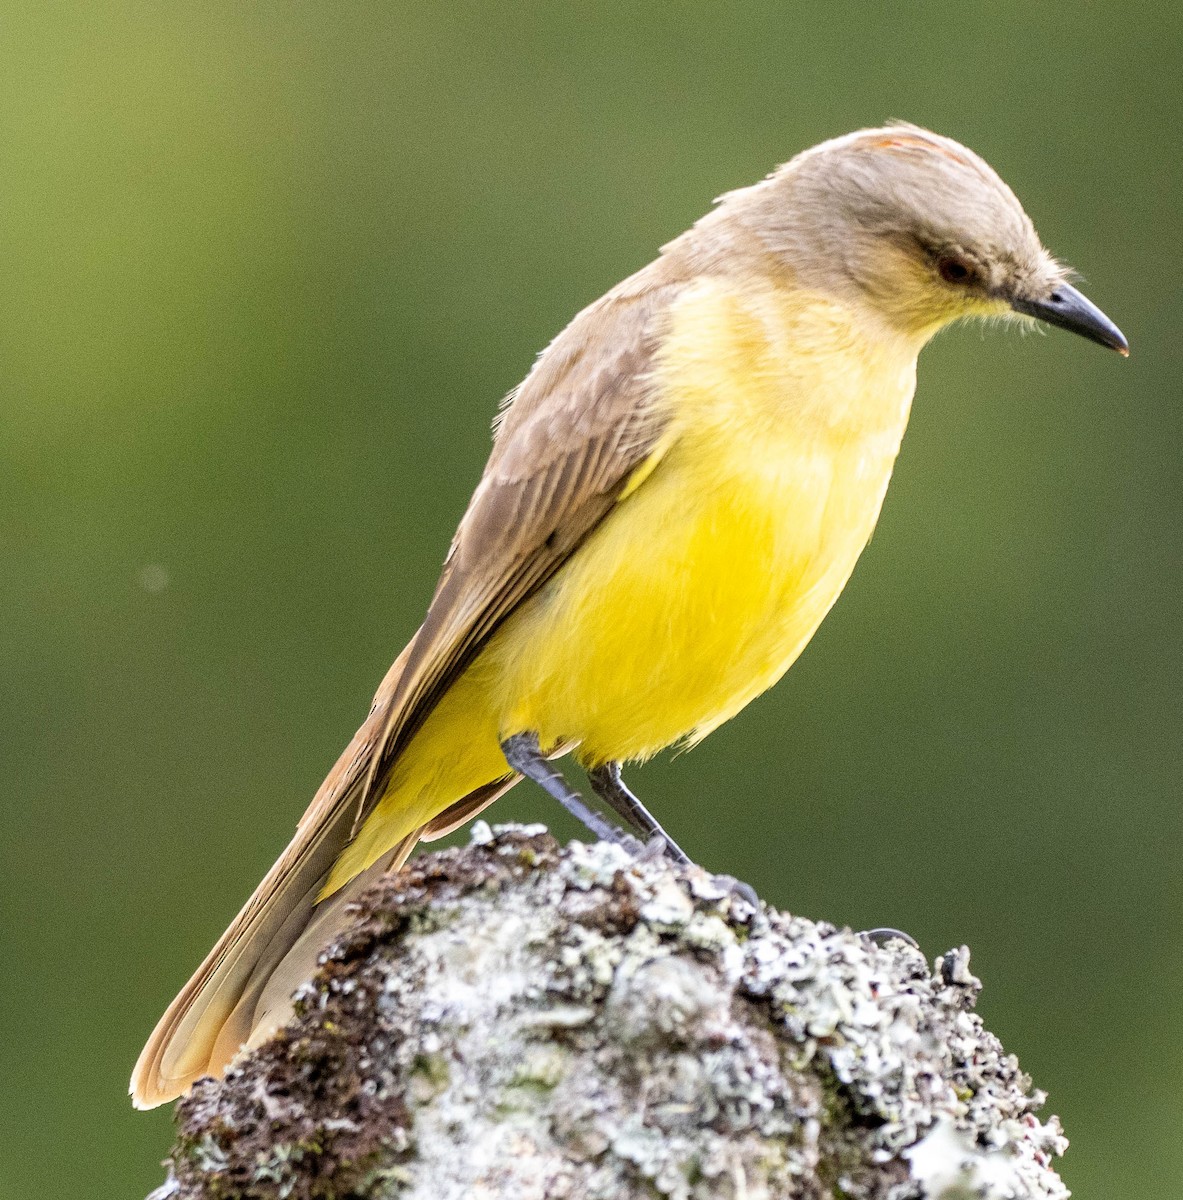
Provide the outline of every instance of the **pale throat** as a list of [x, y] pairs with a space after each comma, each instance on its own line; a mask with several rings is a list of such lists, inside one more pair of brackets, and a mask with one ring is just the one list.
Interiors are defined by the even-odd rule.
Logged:
[[797, 288], [714, 279], [690, 289], [674, 304], [658, 375], [677, 398], [677, 424], [745, 430], [754, 438], [804, 438], [838, 445], [856, 443], [894, 457], [906, 425], [915, 384], [916, 357], [929, 336], [900, 330], [868, 306]]
[[917, 357], [931, 333], [906, 331], [888, 322], [871, 306], [838, 301], [822, 296], [797, 297], [787, 308], [783, 335], [787, 352], [794, 360], [793, 376], [801, 390], [797, 413], [803, 426], [813, 428], [818, 436], [841, 441], [860, 441], [878, 444], [894, 457], [907, 422], [915, 388]]

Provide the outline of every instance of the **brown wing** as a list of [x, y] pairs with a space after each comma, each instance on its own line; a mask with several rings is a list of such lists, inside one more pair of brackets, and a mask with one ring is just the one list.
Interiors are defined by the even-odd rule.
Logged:
[[[505, 412], [486, 471], [457, 532], [425, 621], [384, 679], [368, 716], [304, 813], [290, 844], [161, 1019], [140, 1056], [131, 1080], [137, 1106], [156, 1105], [183, 1092], [197, 1076], [220, 1070], [254, 1025], [258, 996], [309, 925], [319, 891], [331, 867], [382, 794], [395, 758], [445, 689], [468, 664], [501, 621], [545, 582], [609, 511], [635, 468], [651, 454], [661, 434], [661, 418], [653, 407], [648, 374], [674, 285], [657, 279], [661, 260], [581, 313], [543, 354]], [[456, 802], [423, 832], [435, 837], [492, 801], [512, 779]], [[381, 861], [388, 865], [406, 856], [418, 835], [414, 833]]]
[[634, 470], [654, 451], [663, 430], [662, 414], [653, 402], [650, 372], [673, 286], [638, 288], [633, 280], [583, 312], [545, 352], [506, 410], [487, 468], [459, 527], [424, 623], [408, 648], [406, 662], [393, 692], [353, 827], [355, 833], [383, 793], [391, 768], [404, 746], [442, 694], [509, 614], [546, 582], [612, 508]]

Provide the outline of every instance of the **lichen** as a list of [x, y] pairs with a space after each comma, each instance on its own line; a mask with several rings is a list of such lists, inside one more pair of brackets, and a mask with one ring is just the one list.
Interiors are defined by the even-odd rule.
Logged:
[[180, 1200], [316, 1200], [393, 1197], [403, 1200], [771, 1200], [782, 1197], [917, 1200], [921, 1197], [1065, 1198], [1068, 1194], [1049, 1163], [1067, 1147], [1056, 1121], [1036, 1117], [1044, 1099], [972, 1011], [979, 988], [963, 948], [928, 965], [918, 951], [756, 906], [703, 871], [606, 845], [559, 847], [542, 828], [477, 824], [469, 847], [422, 856], [360, 898], [351, 929], [325, 953], [318, 975], [302, 989], [296, 1021], [272, 1041], [237, 1060], [223, 1081], [202, 1081], [182, 1104], [169, 1182], [155, 1194]]

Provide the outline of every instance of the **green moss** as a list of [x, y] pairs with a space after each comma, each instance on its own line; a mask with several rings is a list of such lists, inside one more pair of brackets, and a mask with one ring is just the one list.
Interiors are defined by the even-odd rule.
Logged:
[[562, 1079], [567, 1072], [570, 1055], [561, 1046], [550, 1044], [540, 1044], [528, 1048], [522, 1061], [514, 1072], [513, 1081], [515, 1085], [534, 1085], [547, 1090], [553, 1089]]
[[218, 1140], [213, 1131], [207, 1131], [200, 1138], [192, 1139], [183, 1137], [178, 1139], [176, 1156], [189, 1162], [200, 1171], [204, 1173], [215, 1173], [225, 1170], [229, 1163], [228, 1153]]
[[446, 1089], [451, 1079], [451, 1066], [446, 1056], [436, 1053], [417, 1055], [411, 1071], [408, 1089], [408, 1097], [414, 1104], [427, 1104]]

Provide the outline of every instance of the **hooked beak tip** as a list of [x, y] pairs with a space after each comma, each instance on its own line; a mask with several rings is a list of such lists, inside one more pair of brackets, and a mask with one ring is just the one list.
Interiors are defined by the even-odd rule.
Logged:
[[1048, 295], [1035, 298], [1017, 297], [1011, 301], [1011, 307], [1016, 311], [1068, 330], [1114, 350], [1124, 357], [1129, 357], [1129, 344], [1119, 328], [1095, 305], [1077, 289], [1065, 282], [1055, 286]]

